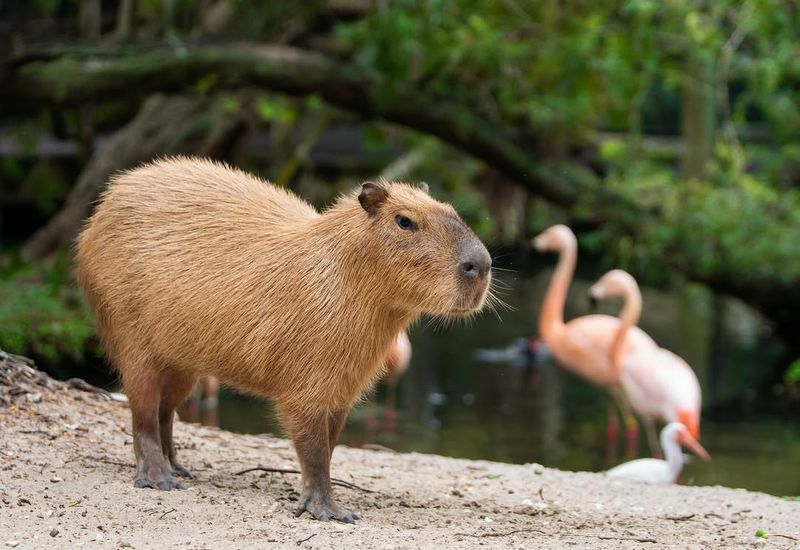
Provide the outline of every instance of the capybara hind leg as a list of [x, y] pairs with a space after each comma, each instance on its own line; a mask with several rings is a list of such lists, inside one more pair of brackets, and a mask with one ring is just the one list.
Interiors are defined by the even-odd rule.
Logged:
[[187, 478], [193, 478], [191, 472], [176, 461], [176, 453], [173, 440], [173, 423], [175, 415], [175, 410], [186, 397], [190, 394], [196, 383], [197, 377], [180, 373], [168, 373], [164, 372], [161, 379], [161, 399], [159, 409], [159, 418], [161, 449], [166, 460], [169, 464], [173, 474]]
[[159, 421], [159, 409], [161, 389], [161, 373], [148, 364], [123, 370], [123, 379], [132, 415], [132, 423], [137, 472], [133, 485], [138, 488], [150, 487], [165, 490], [181, 487], [172, 477], [171, 471], [162, 451]]
[[283, 414], [284, 424], [295, 446], [302, 473], [302, 490], [298, 506], [295, 511], [295, 516], [299, 516], [307, 510], [316, 520], [326, 521], [333, 519], [353, 524], [358, 517], [346, 508], [334, 502], [330, 480], [330, 456], [329, 433], [330, 412], [322, 411], [316, 414], [306, 412], [301, 416], [287, 416]]

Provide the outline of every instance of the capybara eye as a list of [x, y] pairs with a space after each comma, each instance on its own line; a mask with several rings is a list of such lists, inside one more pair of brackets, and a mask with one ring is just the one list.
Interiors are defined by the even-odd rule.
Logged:
[[417, 224], [409, 218], [401, 215], [396, 215], [396, 221], [399, 227], [405, 230], [417, 230], [418, 228]]

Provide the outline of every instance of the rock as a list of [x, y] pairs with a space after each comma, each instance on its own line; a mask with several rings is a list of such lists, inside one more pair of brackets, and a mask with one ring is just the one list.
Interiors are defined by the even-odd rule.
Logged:
[[59, 530], [57, 528], [53, 528], [49, 533], [49, 534], [51, 537], [55, 537], [59, 534]]

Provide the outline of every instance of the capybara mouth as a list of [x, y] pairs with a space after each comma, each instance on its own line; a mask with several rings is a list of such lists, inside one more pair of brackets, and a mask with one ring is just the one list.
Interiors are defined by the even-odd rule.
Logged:
[[488, 280], [482, 285], [475, 285], [478, 287], [472, 289], [463, 300], [450, 310], [450, 315], [456, 317], [468, 316], [481, 310], [483, 307], [489, 294], [490, 280]]

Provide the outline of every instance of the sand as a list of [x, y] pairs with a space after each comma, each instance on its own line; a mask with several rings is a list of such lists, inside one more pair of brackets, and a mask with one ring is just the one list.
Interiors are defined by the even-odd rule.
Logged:
[[[183, 490], [168, 492], [133, 488], [133, 456], [129, 412], [125, 404], [75, 383], [58, 382], [0, 352], [0, 548], [192, 548], [216, 550], [239, 548], [707, 548], [737, 547], [800, 548], [800, 503], [749, 491], [719, 487], [654, 486], [610, 480], [602, 474], [558, 471], [535, 464], [515, 465], [420, 454], [338, 447], [334, 454], [332, 475], [358, 487], [335, 487], [337, 499], [362, 515], [357, 525], [313, 521], [308, 515], [293, 517], [300, 476], [291, 474], [239, 471], [258, 466], [293, 469], [297, 466], [290, 441], [269, 436], [242, 435], [181, 422], [175, 426], [179, 459], [197, 475]], [[767, 538], [756, 537], [757, 530], [767, 531]]]

